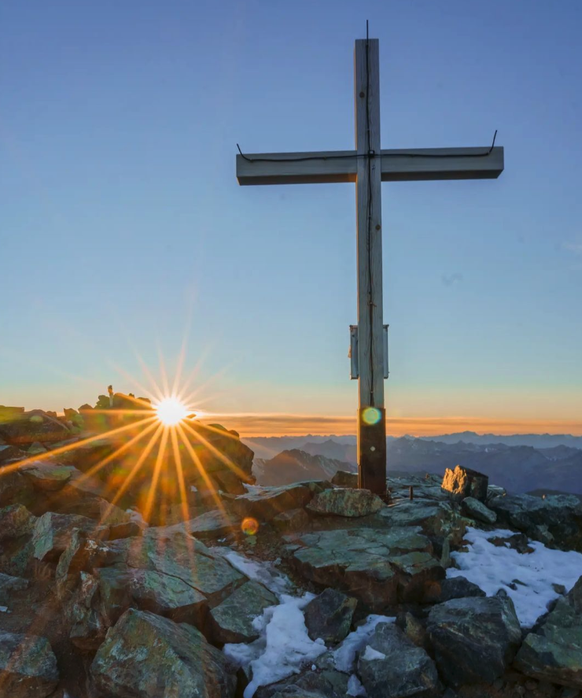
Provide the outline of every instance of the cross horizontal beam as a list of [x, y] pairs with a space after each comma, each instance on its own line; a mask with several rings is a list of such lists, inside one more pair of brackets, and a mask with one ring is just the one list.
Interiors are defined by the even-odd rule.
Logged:
[[[381, 151], [382, 162], [381, 181], [459, 180], [464, 179], [490, 179], [499, 177], [504, 168], [504, 147], [471, 147], [464, 148], [389, 149]], [[358, 156], [355, 151], [335, 151], [251, 154], [237, 155], [236, 162], [237, 179], [240, 185], [256, 185], [355, 182]]]

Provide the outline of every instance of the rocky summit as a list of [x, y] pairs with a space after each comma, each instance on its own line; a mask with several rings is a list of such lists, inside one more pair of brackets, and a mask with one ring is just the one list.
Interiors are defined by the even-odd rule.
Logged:
[[[230, 430], [188, 418], [181, 430], [187, 437], [179, 450], [179, 468], [171, 453], [148, 452], [136, 421], [119, 422], [115, 408], [131, 398], [117, 395], [63, 415], [3, 408], [0, 442], [0, 697], [15, 698], [338, 698], [349, 695], [376, 698], [577, 698], [582, 692], [582, 506], [577, 498], [549, 494], [545, 499], [508, 494], [477, 472], [451, 466], [444, 478], [420, 474], [389, 478], [386, 501], [360, 488], [352, 471], [332, 472], [332, 479], [306, 480], [275, 486], [256, 486], [252, 476], [253, 452]], [[122, 427], [125, 431], [109, 439], [107, 432]]]

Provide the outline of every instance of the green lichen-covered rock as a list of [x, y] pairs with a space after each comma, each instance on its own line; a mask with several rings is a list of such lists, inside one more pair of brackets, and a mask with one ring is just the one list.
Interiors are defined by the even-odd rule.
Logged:
[[421, 698], [432, 698], [438, 695], [439, 682], [436, 666], [425, 650], [413, 644], [398, 627], [389, 623], [378, 624], [363, 650], [359, 651], [358, 666], [358, 673], [368, 696], [372, 698], [404, 698], [410, 696]]
[[377, 516], [381, 518], [392, 526], [420, 526], [425, 534], [431, 538], [444, 540], [447, 536], [454, 545], [459, 544], [466, 530], [467, 520], [457, 515], [449, 502], [441, 502], [428, 499], [415, 499], [411, 501], [403, 499], [393, 501], [390, 505], [381, 509]]
[[68, 546], [75, 528], [81, 529], [85, 531], [94, 531], [97, 525], [93, 520], [80, 515], [58, 514], [51, 512], [47, 512], [36, 520], [32, 536], [33, 554], [36, 559], [43, 561], [56, 561]]
[[8, 698], [44, 698], [53, 692], [59, 681], [56, 658], [48, 642], [45, 638], [32, 635], [28, 635], [0, 632], [0, 685], [2, 689], [2, 695]]
[[473, 597], [453, 599], [435, 606], [431, 610], [428, 617], [427, 628], [435, 653], [435, 658], [439, 671], [446, 681], [454, 686], [466, 684], [491, 683], [501, 676], [512, 661], [522, 636], [520, 625], [511, 599], [505, 594], [499, 594], [494, 597]]
[[13, 504], [0, 509], [0, 542], [25, 536], [32, 532], [36, 517], [31, 514], [26, 507], [20, 504]]
[[527, 635], [516, 657], [515, 666], [527, 676], [574, 688], [582, 689], [582, 613], [576, 611], [572, 598], [560, 598], [554, 608], [535, 631]]
[[62, 489], [71, 478], [72, 473], [76, 470], [73, 466], [60, 465], [46, 461], [38, 461], [25, 466], [21, 470], [24, 476], [28, 479], [35, 489], [42, 491], [58, 491]]
[[278, 487], [265, 487], [237, 497], [232, 504], [233, 510], [241, 517], [255, 517], [259, 522], [270, 521], [282, 512], [306, 506], [318, 492], [331, 487], [331, 483], [324, 481], [310, 481]]
[[219, 643], [232, 643], [251, 642], [258, 638], [260, 633], [253, 625], [253, 620], [262, 614], [265, 609], [278, 603], [277, 598], [274, 594], [256, 581], [250, 580], [237, 589], [220, 604], [212, 609], [209, 614], [212, 628], [212, 639]]
[[357, 599], [350, 597], [332, 588], [327, 588], [321, 594], [307, 604], [304, 611], [305, 621], [309, 636], [313, 640], [320, 638], [328, 645], [340, 643], [350, 632], [352, 620], [357, 604]]
[[[377, 611], [395, 603], [410, 584], [414, 588], [414, 597], [422, 597], [425, 584], [444, 576], [444, 571], [430, 553], [432, 549], [430, 542], [420, 531], [419, 527], [384, 529], [364, 528], [326, 531], [287, 537], [291, 544], [291, 558], [300, 573], [308, 579], [319, 584], [342, 589]], [[413, 553], [421, 554], [409, 557]]]
[[84, 651], [93, 651], [97, 649], [104, 639], [107, 627], [99, 610], [97, 602], [99, 587], [99, 581], [89, 573], [81, 572], [79, 576], [77, 587], [68, 599], [64, 610], [65, 616], [70, 628], [69, 636], [73, 645]]
[[332, 515], [356, 518], [370, 515], [375, 513], [381, 509], [384, 505], [383, 501], [379, 497], [368, 490], [360, 489], [337, 488], [335, 489], [328, 489], [317, 494], [305, 508], [312, 513], [324, 515]]
[[466, 497], [461, 503], [461, 511], [466, 516], [480, 522], [492, 525], [497, 521], [497, 514], [480, 501], [473, 497]]
[[224, 655], [209, 644], [199, 631], [187, 624], [179, 624], [151, 613], [130, 609], [123, 614], [114, 627], [109, 630], [105, 640], [96, 653], [91, 670], [96, 687], [105, 696], [124, 698], [230, 698], [234, 695], [235, 677], [227, 672]]

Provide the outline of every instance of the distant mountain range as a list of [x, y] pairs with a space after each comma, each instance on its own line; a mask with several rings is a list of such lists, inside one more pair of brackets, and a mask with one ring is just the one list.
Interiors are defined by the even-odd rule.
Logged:
[[283, 485], [304, 480], [317, 479], [331, 479], [338, 470], [344, 470], [356, 473], [357, 468], [355, 464], [319, 455], [312, 455], [298, 449], [285, 450], [272, 459], [267, 460], [254, 458], [253, 467], [253, 473], [257, 480], [257, 484], [265, 486], [274, 485]]
[[[445, 468], [459, 464], [487, 474], [492, 482], [504, 487], [511, 492], [527, 492], [533, 490], [555, 490], [582, 495], [582, 437], [545, 435], [481, 436], [469, 431], [431, 439], [409, 437], [387, 439], [387, 455], [388, 471], [444, 473]], [[280, 437], [290, 446], [274, 457], [255, 459], [255, 465], [265, 469], [259, 480], [260, 484], [278, 484], [316, 477], [329, 477], [339, 469], [355, 470], [356, 456], [355, 437], [307, 437]], [[249, 446], [255, 450], [258, 441], [269, 441], [270, 453], [277, 447], [276, 436], [268, 439], [253, 439]], [[538, 443], [537, 447], [531, 446], [532, 442]]]

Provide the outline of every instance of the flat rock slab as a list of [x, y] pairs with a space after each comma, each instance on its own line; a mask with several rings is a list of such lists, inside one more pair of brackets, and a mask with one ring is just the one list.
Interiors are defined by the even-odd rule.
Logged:
[[231, 698], [234, 694], [236, 678], [227, 671], [224, 655], [208, 643], [202, 634], [193, 627], [185, 623], [179, 624], [151, 613], [130, 609], [123, 614], [114, 627], [109, 630], [105, 640], [98, 650], [92, 663], [91, 672], [98, 690], [105, 696], [129, 698], [158, 698], [173, 696], [184, 698]]
[[414, 645], [397, 626], [390, 623], [379, 623], [363, 650], [359, 652], [358, 665], [358, 673], [369, 698], [404, 698], [411, 696], [422, 698], [435, 698], [439, 693], [439, 682], [436, 666], [425, 650]]
[[476, 498], [472, 497], [467, 497], [461, 501], [461, 510], [464, 515], [475, 520], [483, 523], [493, 525], [497, 520], [497, 514]]
[[44, 698], [53, 692], [59, 682], [59, 675], [57, 667], [57, 661], [49, 643], [45, 638], [37, 636], [0, 632], [0, 685], [2, 689], [2, 695], [8, 698]]
[[253, 620], [261, 615], [265, 609], [278, 603], [277, 597], [262, 585], [254, 580], [250, 580], [238, 588], [220, 604], [212, 609], [209, 614], [213, 641], [220, 643], [232, 643], [251, 642], [257, 639], [261, 633], [253, 626]]
[[24, 476], [30, 481], [34, 488], [43, 491], [57, 491], [62, 489], [71, 478], [73, 472], [77, 472], [73, 466], [61, 465], [56, 464], [45, 461], [38, 461], [25, 466], [21, 470]]
[[285, 537], [290, 542], [291, 560], [304, 577], [318, 584], [343, 589], [375, 610], [379, 610], [396, 603], [398, 599], [411, 599], [423, 597], [426, 583], [444, 576], [444, 570], [431, 554], [432, 546], [427, 537], [422, 535], [419, 526], [384, 530], [369, 528], [325, 531]]
[[453, 599], [435, 606], [431, 610], [428, 617], [427, 628], [435, 653], [436, 662], [440, 672], [447, 682], [455, 686], [485, 682], [491, 684], [504, 673], [511, 662], [521, 641], [522, 634], [512, 601], [507, 595], [500, 594], [494, 597], [474, 597]]
[[425, 534], [433, 538], [443, 538], [450, 536], [452, 543], [460, 543], [466, 530], [466, 521], [455, 513], [450, 503], [431, 500], [398, 500], [383, 508], [378, 512], [377, 516], [395, 527], [410, 526], [420, 526]]
[[380, 510], [384, 505], [383, 501], [369, 490], [361, 489], [335, 488], [337, 489], [328, 489], [315, 495], [306, 507], [309, 512], [324, 515], [333, 515], [354, 518], [366, 516], [373, 514]]
[[293, 509], [305, 507], [317, 493], [332, 487], [330, 482], [324, 481], [309, 481], [304, 483], [298, 483], [281, 487], [265, 487], [260, 489], [254, 488], [252, 492], [236, 497], [232, 503], [233, 510], [241, 517], [255, 517], [259, 522], [271, 520], [281, 513]]
[[239, 517], [235, 515], [231, 515], [224, 511], [217, 509], [216, 510], [208, 511], [192, 519], [167, 527], [168, 531], [175, 531], [189, 534], [201, 540], [214, 540], [228, 535], [231, 533], [240, 531], [241, 521]]
[[574, 599], [570, 598], [560, 598], [552, 611], [542, 622], [540, 627], [527, 635], [516, 657], [515, 666], [527, 676], [537, 679], [582, 690], [582, 614], [576, 610]]

